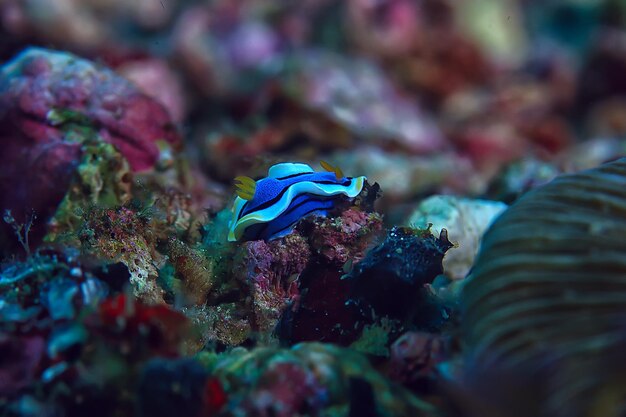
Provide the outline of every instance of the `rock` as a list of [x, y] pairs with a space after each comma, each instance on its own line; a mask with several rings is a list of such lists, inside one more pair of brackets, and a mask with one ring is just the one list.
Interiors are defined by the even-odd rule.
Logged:
[[437, 327], [440, 319], [435, 311], [439, 309], [428, 295], [425, 285], [432, 283], [436, 276], [443, 272], [441, 262], [446, 252], [452, 245], [447, 239], [447, 234], [444, 228], [437, 239], [428, 230], [424, 231], [406, 228], [392, 228], [383, 242], [369, 252], [363, 260], [356, 265], [347, 278], [350, 284], [350, 298], [363, 310], [371, 309], [374, 316], [386, 315], [390, 318], [410, 322], [416, 319], [423, 327]]
[[205, 390], [211, 390], [207, 385], [211, 379], [205, 368], [198, 362], [192, 359], [179, 359], [175, 360], [153, 359], [144, 366], [138, 384], [138, 417], [161, 417], [179, 414], [191, 416], [210, 415], [217, 410], [202, 409], [210, 404], [205, 404]]
[[277, 336], [282, 343], [289, 345], [305, 341], [318, 341], [346, 346], [358, 338], [363, 326], [359, 322], [359, 317], [351, 306], [346, 304], [349, 299], [349, 283], [341, 278], [344, 273], [339, 267], [330, 267], [324, 263], [311, 263], [303, 273], [300, 278], [303, 294], [298, 301], [284, 310], [276, 330]]
[[406, 223], [414, 227], [425, 228], [432, 224], [433, 233], [444, 228], [448, 231], [448, 236], [455, 245], [446, 254], [443, 260], [443, 269], [445, 274], [452, 279], [461, 279], [465, 277], [472, 266], [479, 247], [481, 237], [494, 219], [507, 208], [506, 204], [500, 202], [484, 200], [474, 200], [449, 196], [436, 195], [422, 201], [408, 219]]
[[259, 82], [267, 77], [256, 78], [278, 53], [281, 45], [274, 30], [257, 17], [249, 16], [237, 8], [201, 6], [186, 9], [179, 18], [174, 30], [173, 43], [183, 68], [187, 71], [188, 77], [197, 87], [200, 92], [208, 96], [224, 96], [228, 94], [248, 92], [259, 87]]
[[189, 323], [186, 317], [181, 313], [164, 304], [148, 305], [122, 294], [108, 298], [99, 305], [98, 310], [87, 323], [89, 331], [97, 334], [103, 339], [99, 342], [106, 342], [116, 354], [148, 358], [154, 356], [176, 357], [180, 354], [183, 341], [189, 330]]
[[363, 146], [354, 150], [348, 151], [340, 151], [333, 154], [328, 160], [348, 172], [358, 172], [377, 181], [384, 192], [384, 196], [379, 204], [389, 204], [408, 200], [412, 197], [434, 190], [453, 190], [460, 193], [473, 191], [482, 189], [482, 179], [476, 177], [470, 161], [450, 152], [444, 152], [430, 156], [408, 155], [397, 152], [387, 152], [372, 146]]
[[173, 121], [179, 123], [183, 121], [186, 115], [186, 109], [187, 105], [183, 91], [183, 86], [182, 81], [177, 74], [165, 61], [157, 59], [145, 59], [127, 62], [116, 68], [117, 72], [134, 83], [143, 93], [153, 98], [167, 109]]
[[3, 67], [0, 76], [0, 124], [4, 129], [5, 143], [20, 137], [24, 139], [23, 147], [63, 141], [62, 126], [66, 120], [65, 110], [80, 114], [85, 123], [93, 125], [96, 132], [106, 141], [114, 144], [127, 160], [135, 171], [143, 171], [152, 167], [158, 160], [159, 152], [156, 142], [162, 140], [173, 145], [179, 144], [181, 139], [164, 107], [142, 93], [129, 82], [110, 70], [68, 53], [52, 51], [39, 48], [28, 48]]
[[626, 141], [623, 139], [603, 137], [598, 137], [578, 144], [571, 148], [564, 154], [562, 163], [564, 172], [570, 173], [593, 168], [603, 163], [608, 162], [626, 156]]
[[127, 33], [142, 30], [162, 29], [174, 13], [176, 7], [164, 7], [159, 1], [143, 0], [132, 2], [117, 0], [102, 2], [98, 0], [56, 0], [52, 2], [45, 0], [36, 0], [27, 2], [10, 0], [0, 4], [0, 17], [9, 36], [19, 39], [22, 43], [53, 44], [58, 46], [87, 52], [108, 45], [120, 48]]
[[[11, 209], [18, 223], [25, 223], [33, 210], [39, 219], [33, 226], [31, 241], [36, 243], [45, 235], [45, 223], [55, 211], [68, 190], [79, 165], [84, 164], [81, 179], [93, 200], [99, 200], [98, 192], [127, 193], [128, 184], [117, 185], [132, 178], [124, 174], [128, 164], [133, 171], [145, 171], [155, 166], [160, 156], [158, 140], [177, 147], [181, 140], [163, 106], [141, 93], [129, 82], [110, 70], [71, 54], [30, 47], [0, 68], [0, 164], [3, 168], [0, 174], [0, 210]], [[106, 142], [112, 144], [116, 149], [105, 149]], [[91, 156], [92, 151], [95, 159], [83, 160], [84, 156]], [[102, 181], [106, 191], [99, 190]]]
[[555, 178], [560, 172], [555, 164], [544, 162], [534, 158], [524, 158], [509, 165], [497, 176], [490, 186], [488, 191], [488, 195], [493, 198], [510, 204], [526, 192], [536, 187], [544, 184]]
[[282, 77], [288, 93], [306, 108], [322, 112], [329, 118], [344, 126], [348, 131], [368, 142], [380, 145], [396, 146], [412, 154], [428, 154], [440, 151], [446, 147], [446, 140], [432, 120], [417, 103], [402, 96], [399, 91], [375, 64], [366, 60], [349, 59], [338, 55], [318, 51], [292, 56], [296, 70], [288, 72]]
[[0, 333], [0, 346], [3, 351], [0, 374], [0, 394], [4, 397], [13, 395], [21, 389], [27, 387], [37, 379], [38, 373], [38, 368], [45, 355], [45, 340], [39, 336], [24, 336], [16, 337], [4, 333]]

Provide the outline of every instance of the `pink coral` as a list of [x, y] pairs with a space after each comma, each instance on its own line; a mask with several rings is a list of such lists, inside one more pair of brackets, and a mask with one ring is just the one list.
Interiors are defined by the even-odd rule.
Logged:
[[301, 414], [305, 410], [310, 410], [320, 406], [324, 398], [326, 389], [320, 384], [313, 373], [296, 363], [284, 362], [279, 362], [271, 365], [260, 377], [256, 388], [250, 397], [246, 408], [251, 411], [251, 415], [285, 417]]
[[126, 158], [135, 172], [152, 168], [159, 156], [159, 150], [155, 142], [161, 139], [175, 145], [181, 141], [165, 108], [142, 93], [130, 83], [110, 70], [69, 54], [30, 47], [3, 68], [0, 77], [0, 124], [11, 138], [5, 138], [4, 143], [12, 139], [36, 144], [61, 141], [64, 135], [51, 117], [52, 110], [68, 110], [81, 114], [92, 124], [98, 134], [114, 145]]
[[243, 269], [239, 271], [239, 276], [245, 280], [252, 282], [264, 289], [274, 288], [278, 290], [282, 288], [286, 292], [292, 285], [286, 281], [290, 276], [301, 273], [310, 258], [310, 250], [305, 240], [299, 234], [291, 234], [284, 238], [268, 242], [262, 240], [247, 242], [243, 245], [242, 263]]
[[439, 335], [429, 333], [412, 331], [404, 334], [392, 344], [388, 372], [391, 378], [403, 383], [413, 383], [420, 379], [431, 378], [436, 375], [435, 367], [447, 357], [449, 348], [445, 338]]
[[174, 121], [179, 122], [183, 121], [186, 111], [185, 97], [183, 91], [182, 81], [172, 69], [168, 66], [166, 62], [158, 59], [144, 59], [142, 60], [136, 60], [122, 64], [117, 70], [121, 74], [131, 81], [145, 94], [153, 98], [164, 106], [168, 111]]
[[350, 208], [342, 213], [340, 217], [332, 218], [319, 218], [315, 221], [313, 230], [310, 235], [310, 239], [313, 249], [327, 260], [341, 265], [349, 260], [358, 261], [363, 257], [372, 234], [382, 229], [382, 217], [376, 213], [368, 213], [355, 208]]
[[297, 278], [305, 268], [311, 255], [310, 250], [305, 238], [296, 233], [292, 233], [284, 238], [269, 242], [261, 241], [253, 241], [244, 243], [240, 248], [235, 274], [245, 285], [249, 285], [252, 296], [252, 308], [255, 323], [259, 329], [268, 330], [274, 327], [285, 307], [291, 302], [299, 299], [299, 292]]
[[[35, 241], [43, 236], [45, 222], [54, 212], [66, 193], [82, 155], [81, 141], [103, 139], [115, 145], [136, 172], [149, 169], [158, 161], [160, 151], [155, 142], [161, 139], [177, 146], [181, 140], [163, 106], [141, 93], [130, 83], [110, 70], [69, 54], [31, 47], [0, 69], [0, 141], [2, 148], [0, 155], [0, 209], [10, 209], [17, 221], [22, 222], [33, 209], [40, 220], [34, 226], [32, 237]], [[70, 122], [82, 127], [68, 130], [66, 124]]]

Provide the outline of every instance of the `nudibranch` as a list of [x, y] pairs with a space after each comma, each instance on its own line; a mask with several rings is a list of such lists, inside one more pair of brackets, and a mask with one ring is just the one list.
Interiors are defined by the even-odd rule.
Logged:
[[327, 172], [315, 172], [309, 165], [301, 163], [281, 163], [274, 165], [269, 169], [267, 177], [256, 181], [248, 177], [236, 177], [237, 195], [232, 210], [233, 216], [229, 226], [228, 241], [249, 240], [271, 240], [289, 234], [299, 220], [311, 214], [324, 215], [337, 204], [340, 199], [356, 197], [363, 188], [366, 177], [345, 177], [340, 169], [323, 162], [322, 166]]

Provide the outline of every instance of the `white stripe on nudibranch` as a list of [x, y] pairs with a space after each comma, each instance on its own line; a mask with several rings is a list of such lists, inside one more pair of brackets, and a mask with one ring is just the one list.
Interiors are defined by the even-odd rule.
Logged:
[[269, 168], [268, 173], [268, 178], [279, 178], [302, 173], [312, 173], [316, 172], [307, 164], [301, 163], [278, 163]]
[[[362, 190], [366, 177], [354, 177], [349, 185], [333, 184], [320, 184], [314, 181], [299, 181], [288, 186], [287, 190], [277, 202], [265, 209], [251, 212], [239, 219], [241, 212], [248, 201], [236, 196], [232, 211], [232, 218], [229, 228], [228, 241], [235, 241], [241, 238], [247, 228], [255, 224], [269, 222], [277, 218], [286, 211], [294, 198], [304, 193], [320, 196], [327, 196], [344, 195], [350, 198], [356, 197]], [[270, 178], [279, 178], [300, 173], [314, 174], [313, 170], [309, 165], [298, 163], [282, 163], [272, 166], [268, 172]], [[257, 182], [260, 188], [263, 184], [262, 179]]]

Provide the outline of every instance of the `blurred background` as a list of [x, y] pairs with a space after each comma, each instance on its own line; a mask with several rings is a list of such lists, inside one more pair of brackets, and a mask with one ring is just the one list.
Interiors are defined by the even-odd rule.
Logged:
[[511, 202], [523, 191], [558, 174], [593, 166], [624, 154], [626, 125], [626, 1], [617, 0], [346, 0], [265, 1], [261, 0], [0, 0], [0, 61], [6, 62], [26, 46], [34, 45], [73, 53], [110, 67], [164, 105], [183, 134], [188, 161], [205, 175], [204, 185], [225, 196], [235, 175], [262, 176], [269, 165], [278, 161], [317, 161], [323, 158], [340, 166], [348, 175], [366, 175], [380, 184], [385, 194], [381, 202], [390, 224], [404, 215], [407, 204], [434, 193], [480, 196]]

